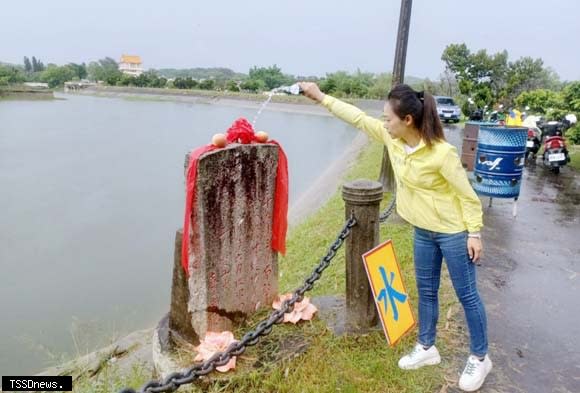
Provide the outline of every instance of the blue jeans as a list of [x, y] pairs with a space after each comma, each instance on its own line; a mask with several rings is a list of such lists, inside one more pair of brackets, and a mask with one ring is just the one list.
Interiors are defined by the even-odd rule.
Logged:
[[470, 335], [470, 349], [472, 354], [481, 357], [485, 356], [488, 350], [487, 329], [487, 323], [485, 309], [476, 287], [476, 270], [468, 255], [467, 244], [467, 232], [448, 234], [433, 232], [415, 227], [414, 240], [414, 259], [417, 285], [419, 297], [419, 331], [418, 342], [425, 346], [434, 345], [436, 337], [436, 327], [439, 313], [438, 296], [442, 260], [443, 256], [446, 261], [451, 280], [457, 296], [462, 304], [465, 314]]

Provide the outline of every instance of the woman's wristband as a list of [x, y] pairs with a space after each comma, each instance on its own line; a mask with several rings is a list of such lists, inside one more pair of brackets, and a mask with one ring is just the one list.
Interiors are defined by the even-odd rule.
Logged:
[[479, 232], [475, 232], [473, 233], [469, 233], [468, 236], [470, 238], [474, 238], [481, 239], [481, 233]]

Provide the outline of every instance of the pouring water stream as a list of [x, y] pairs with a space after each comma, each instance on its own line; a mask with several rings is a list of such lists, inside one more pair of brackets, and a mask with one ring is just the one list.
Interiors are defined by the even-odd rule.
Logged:
[[297, 83], [290, 86], [281, 86], [273, 89], [268, 93], [268, 97], [262, 104], [255, 116], [252, 122], [252, 126], [255, 130], [255, 125], [257, 120], [265, 108], [271, 100], [274, 94], [282, 92], [291, 95], [299, 95], [301, 92], [300, 86]]

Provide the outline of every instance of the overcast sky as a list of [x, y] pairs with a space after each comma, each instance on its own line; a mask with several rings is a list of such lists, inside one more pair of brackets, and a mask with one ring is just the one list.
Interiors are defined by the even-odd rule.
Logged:
[[[86, 2], [77, 0], [25, 1], [2, 1], [0, 24], [0, 61], [22, 63], [23, 56], [35, 56], [45, 63], [87, 62], [108, 56], [118, 59], [122, 53], [141, 55], [145, 68], [184, 68], [220, 66], [247, 73], [250, 67], [277, 64], [286, 73], [298, 75], [320, 75], [339, 70], [353, 71], [388, 72], [392, 71], [394, 50], [401, 0], [258, 0], [236, 1], [214, 0], [201, 2], [197, 0], [99, 0]], [[440, 55], [447, 44], [465, 42], [471, 50], [486, 49], [490, 52], [508, 49], [510, 61], [523, 56], [540, 57], [565, 80], [580, 80], [580, 0], [487, 0], [483, 2], [468, 0], [414, 0], [406, 69], [406, 75], [435, 78], [445, 69]]]

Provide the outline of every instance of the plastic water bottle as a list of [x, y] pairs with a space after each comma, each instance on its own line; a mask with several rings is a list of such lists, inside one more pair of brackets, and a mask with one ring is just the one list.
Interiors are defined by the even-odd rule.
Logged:
[[273, 93], [277, 93], [282, 92], [291, 95], [298, 95], [302, 92], [300, 87], [298, 83], [296, 83], [290, 86], [281, 86], [272, 90]]

